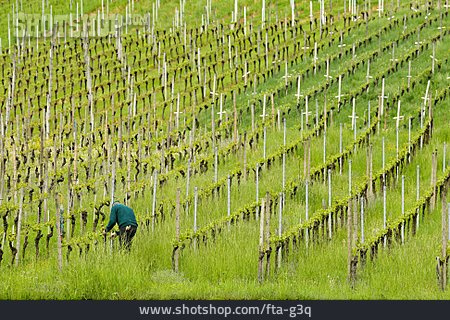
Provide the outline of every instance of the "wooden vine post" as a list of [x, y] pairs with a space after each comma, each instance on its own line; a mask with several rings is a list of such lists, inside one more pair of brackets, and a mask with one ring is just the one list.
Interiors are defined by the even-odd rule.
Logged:
[[[329, 210], [332, 206], [332, 184], [331, 169], [328, 169], [328, 208]], [[333, 222], [332, 223], [333, 216], [331, 210], [330, 213], [328, 216], [328, 232], [329, 240], [333, 239], [332, 238], [332, 234]]]
[[247, 181], [247, 134], [248, 133], [244, 132], [243, 145], [243, 170], [244, 180]]
[[271, 207], [271, 201], [269, 192], [266, 192], [266, 201], [265, 205], [266, 205], [265, 226], [264, 230], [265, 234], [264, 244], [266, 259], [265, 274], [265, 278], [268, 279], [269, 278], [270, 266], [270, 257], [271, 253], [270, 240], [270, 229]]
[[261, 284], [264, 280], [264, 268], [265, 246], [265, 235], [264, 230], [265, 228], [266, 202], [265, 198], [262, 198], [261, 201], [260, 223], [259, 249], [258, 266], [258, 280]]
[[367, 164], [366, 162], [367, 176], [369, 177], [368, 196], [368, 202], [372, 200], [374, 197], [373, 184], [372, 179], [373, 181], [373, 149], [372, 144], [370, 144], [367, 150]]
[[[227, 217], [230, 217], [231, 213], [231, 179], [229, 174], [228, 173], [227, 180]], [[230, 226], [230, 221], [228, 221], [228, 229]]]
[[442, 169], [445, 174], [447, 162], [446, 160], [447, 146], [446, 142], [444, 142], [443, 151], [443, 164]]
[[356, 279], [356, 265], [355, 260], [353, 254], [353, 243], [354, 239], [353, 232], [354, 234], [353, 226], [354, 222], [353, 221], [353, 202], [356, 201], [352, 199], [352, 178], [351, 180], [352, 172], [352, 161], [350, 158], [349, 163], [349, 193], [350, 197], [348, 202], [347, 215], [347, 238], [348, 254], [347, 258], [348, 268], [348, 280], [351, 287], [354, 287]]
[[155, 168], [153, 175], [153, 183], [152, 202], [152, 231], [154, 231], [154, 227], [156, 216], [156, 196], [157, 188], [158, 174], [156, 169]]
[[214, 183], [216, 184], [218, 181], [218, 150], [217, 145], [214, 149]]
[[185, 191], [186, 196], [185, 197], [186, 201], [185, 206], [185, 214], [188, 215], [189, 209], [189, 195], [190, 181], [191, 163], [191, 159], [189, 156], [188, 163], [186, 177], [186, 193]]
[[[342, 154], [343, 150], [343, 140], [342, 135], [343, 133], [342, 128], [343, 130], [343, 125], [344, 124], [340, 123], [339, 136], [339, 153]], [[339, 158], [339, 172], [341, 176], [342, 174], [343, 159], [341, 155]]]
[[5, 152], [5, 145], [4, 147], [5, 142], [4, 125], [3, 120], [3, 116], [4, 115], [0, 114], [0, 204], [2, 204], [3, 200], [4, 189], [5, 175], [5, 164], [4, 160]]
[[[417, 165], [416, 170], [416, 201], [419, 201], [420, 197], [420, 165]], [[420, 210], [417, 215], [416, 222], [416, 232], [418, 231], [420, 220]]]
[[[309, 219], [309, 180], [306, 180], [305, 183], [305, 220], [308, 221]], [[308, 227], [305, 231], [305, 242], [306, 248], [308, 248], [309, 242], [309, 229]]]
[[[195, 234], [197, 231], [197, 219], [198, 201], [198, 187], [194, 187], [194, 213], [193, 230]], [[197, 248], [197, 237], [194, 236], [193, 242], [194, 248], [195, 251]]]
[[[401, 177], [401, 216], [404, 217], [405, 211], [405, 177], [403, 174]], [[401, 242], [403, 246], [405, 239], [405, 222], [404, 220], [401, 226]]]
[[437, 150], [434, 150], [432, 154], [431, 174], [431, 186], [433, 190], [433, 191], [430, 202], [430, 210], [433, 211], [435, 207], [437, 198], [436, 195], [436, 188], [437, 176], [436, 178], [437, 172]]
[[22, 222], [23, 216], [23, 206], [24, 194], [24, 190], [23, 185], [20, 190], [19, 208], [17, 220], [17, 226], [16, 241], [16, 245], [17, 253], [15, 257], [15, 266], [18, 266], [19, 262], [20, 251], [21, 231]]
[[[310, 137], [309, 135], [305, 142], [304, 147], [304, 174], [305, 180], [309, 180], [310, 174]], [[307, 129], [308, 127], [308, 118], [311, 113], [308, 109], [308, 96], [306, 96], [305, 99], [305, 113], [304, 111], [305, 117], [305, 123]]]
[[267, 133], [267, 128], [268, 127], [264, 126], [263, 131], [263, 159], [266, 160], [266, 149]]
[[283, 146], [284, 148], [282, 158], [282, 186], [283, 192], [285, 191], [286, 179], [286, 118], [283, 118]]
[[[42, 124], [40, 130], [40, 139], [39, 160], [39, 173], [40, 193], [43, 194], [44, 192], [44, 140], [44, 132], [45, 128], [44, 124]], [[42, 202], [39, 202], [39, 207], [37, 221], [38, 225], [41, 221], [42, 215]], [[2, 176], [5, 172], [5, 168], [2, 168]], [[43, 113], [43, 119], [45, 116], [43, 111]]]
[[58, 192], [55, 199], [56, 201], [56, 220], [57, 240], [58, 261], [58, 267], [60, 272], [62, 269], [62, 226], [61, 222], [63, 221], [62, 219], [63, 209], [62, 205], [61, 196]]
[[447, 270], [448, 266], [447, 261], [447, 250], [449, 226], [448, 225], [449, 222], [447, 218], [447, 199], [446, 201], [447, 189], [445, 184], [444, 184], [441, 191], [442, 211], [442, 247], [441, 258], [439, 262], [440, 268], [440, 276], [439, 274], [440, 282], [440, 286], [443, 291], [446, 289], [447, 279]]
[[174, 272], [178, 272], [179, 268], [179, 248], [180, 250], [178, 243], [179, 243], [180, 239], [180, 188], [177, 188], [176, 198], [175, 227], [176, 242], [177, 244], [173, 249], [172, 262]]
[[[383, 219], [383, 229], [385, 229], [387, 224], [387, 206], [386, 195], [387, 197], [386, 183], [387, 182], [383, 181]], [[384, 235], [383, 242], [383, 246], [386, 247], [387, 239], [386, 235], [385, 237]]]
[[110, 198], [110, 208], [112, 208], [114, 202], [115, 190], [115, 183], [116, 167], [116, 163], [115, 158], [112, 163], [112, 170], [111, 174], [110, 191], [111, 191]]
[[[72, 204], [73, 212], [75, 213], [77, 209], [78, 192], [77, 188], [78, 184], [78, 151], [77, 130], [77, 124], [76, 120], [74, 120], [73, 125], [73, 142], [74, 150], [73, 175], [73, 179], [71, 179], [71, 183], [73, 200]], [[72, 234], [74, 232], [73, 228], [72, 230]], [[82, 223], [82, 221], [79, 222]]]
[[[283, 192], [280, 192], [279, 195], [279, 207], [278, 226], [278, 236], [281, 237], [283, 228], [282, 227], [282, 216], [283, 212], [284, 200]], [[276, 264], [277, 262], [276, 269], [278, 270], [280, 269], [282, 260], [282, 248], [280, 245], [277, 249], [276, 256], [277, 254]]]
[[[256, 196], [256, 202], [260, 201], [259, 200], [259, 163], [256, 164], [255, 174], [255, 178]], [[259, 213], [259, 206], [257, 206], [256, 209], [256, 220], [258, 219]]]
[[233, 91], [233, 101], [234, 123], [234, 127], [233, 142], [236, 144], [238, 140], [237, 133], [237, 117], [236, 100], [236, 91]]

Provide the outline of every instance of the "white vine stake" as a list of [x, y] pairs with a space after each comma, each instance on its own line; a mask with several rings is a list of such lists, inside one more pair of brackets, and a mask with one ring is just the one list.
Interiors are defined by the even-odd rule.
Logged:
[[189, 158], [188, 163], [187, 169], [186, 188], [186, 213], [187, 215], [189, 211], [189, 204], [188, 199], [187, 201], [189, 195], [190, 181], [191, 162], [191, 158]]
[[259, 163], [257, 163], [256, 166], [256, 171], [255, 175], [256, 183], [256, 201], [259, 201]]
[[[176, 109], [176, 111], [174, 112], [176, 116], [176, 126], [177, 132], [179, 129], [179, 117], [183, 112], [180, 111], [180, 94], [178, 93]], [[212, 123], [212, 130], [214, 133], [214, 123]]]
[[266, 9], [265, 6], [265, 0], [262, 0], [262, 12], [261, 10], [262, 15], [261, 20], [262, 18], [262, 28], [264, 28], [265, 22], [266, 21], [265, 14]]
[[314, 55], [313, 59], [314, 69], [314, 75], [316, 74], [317, 68], [317, 63], [319, 59], [318, 60], [317, 50], [318, 52], [317, 46], [317, 42], [314, 42]]
[[[354, 135], [354, 141], [356, 141], [356, 134], [357, 130], [356, 121], [359, 117], [356, 114], [356, 104], [355, 97], [353, 97], [353, 100], [352, 115], [347, 117], [351, 118], [352, 124], [352, 128]], [[356, 149], [356, 145], [355, 143], [355, 147]]]
[[408, 89], [410, 89], [410, 84], [412, 76], [411, 75], [411, 60], [409, 60], [408, 63], [408, 74], [407, 78], [408, 82]]
[[404, 116], [401, 116], [400, 113], [401, 102], [400, 100], [398, 101], [397, 116], [392, 119], [395, 119], [396, 121], [396, 155], [398, 159], [399, 151], [399, 125], [400, 121], [404, 119]]
[[227, 216], [229, 217], [231, 214], [231, 179], [229, 174], [227, 177]]
[[263, 133], [263, 158], [265, 161], [266, 157], [266, 144], [267, 134], [266, 132], [267, 130], [266, 126], [264, 126]]
[[305, 182], [305, 220], [308, 221], [309, 219], [309, 182], [307, 179]]
[[349, 175], [348, 180], [349, 178], [348, 184], [349, 194], [351, 197], [352, 193], [352, 161], [350, 158], [349, 163], [349, 167], [348, 172], [349, 170]]
[[382, 81], [382, 90], [380, 98], [381, 99], [380, 110], [380, 116], [381, 118], [384, 114], [384, 99], [388, 98], [388, 96], [385, 96], [385, 79], [383, 76]]
[[216, 146], [214, 149], [214, 183], [217, 183], [218, 179], [218, 149]]
[[[198, 190], [197, 186], [195, 187], [194, 188], [194, 216], [193, 229], [194, 233], [197, 232], [197, 218], [198, 200]], [[194, 238], [194, 250], [196, 250], [197, 244], [197, 240], [198, 239]]]
[[298, 104], [301, 97], [303, 97], [303, 95], [301, 93], [301, 78], [300, 74], [297, 78], [297, 92], [295, 96], [297, 99], [297, 104]]
[[290, 0], [291, 12], [291, 26], [294, 27], [295, 25], [295, 0]]
[[428, 80], [425, 94], [422, 98], [424, 101], [420, 118], [421, 122], [421, 130], [423, 127], [423, 119], [425, 115], [425, 109], [427, 105], [429, 98], [430, 80]]
[[263, 113], [259, 116], [262, 118], [262, 122], [265, 123], [265, 119], [268, 115], [266, 113], [266, 95], [264, 95], [263, 98]]
[[433, 40], [432, 49], [432, 55], [430, 57], [432, 60], [432, 74], [434, 74], [435, 68], [435, 62], [439, 62], [438, 61], [435, 56], [436, 56], [435, 53], [435, 46], [436, 46], [434, 41]]
[[372, 79], [374, 77], [370, 76], [370, 58], [367, 62], [367, 68], [366, 81], [369, 82], [371, 78]]
[[329, 73], [330, 69], [329, 71], [330, 65], [329, 67], [330, 61], [329, 63], [329, 58], [327, 58], [326, 63], [326, 74], [323, 76], [327, 79], [325, 80], [328, 81], [333, 78], [332, 77], [332, 75], [331, 77]]
[[223, 95], [221, 92], [220, 97], [220, 111], [217, 113], [219, 116], [220, 123], [222, 123], [222, 115], [227, 113], [225, 112], [227, 111], [223, 111]]

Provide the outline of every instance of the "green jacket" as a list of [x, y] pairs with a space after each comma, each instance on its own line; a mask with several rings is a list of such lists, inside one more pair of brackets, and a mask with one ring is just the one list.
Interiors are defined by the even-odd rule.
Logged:
[[106, 232], [110, 231], [115, 225], [117, 223], [119, 226], [119, 228], [125, 227], [130, 225], [135, 226], [137, 227], [138, 225], [135, 217], [134, 212], [131, 208], [122, 204], [116, 204], [111, 208], [110, 219], [108, 224], [106, 227]]

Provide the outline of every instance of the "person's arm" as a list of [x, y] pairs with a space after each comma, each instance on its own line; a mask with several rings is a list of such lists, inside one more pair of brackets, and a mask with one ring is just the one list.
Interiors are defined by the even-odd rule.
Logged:
[[106, 227], [105, 231], [107, 232], [111, 230], [117, 222], [117, 207], [115, 207], [113, 206], [111, 210], [109, 223], [108, 224]]

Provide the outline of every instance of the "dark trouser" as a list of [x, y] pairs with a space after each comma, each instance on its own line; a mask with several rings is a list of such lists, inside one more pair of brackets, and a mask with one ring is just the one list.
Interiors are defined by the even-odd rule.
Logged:
[[130, 250], [131, 242], [136, 233], [137, 227], [135, 226], [128, 226], [120, 228], [119, 235], [119, 237], [120, 247], [125, 249], [129, 251]]

